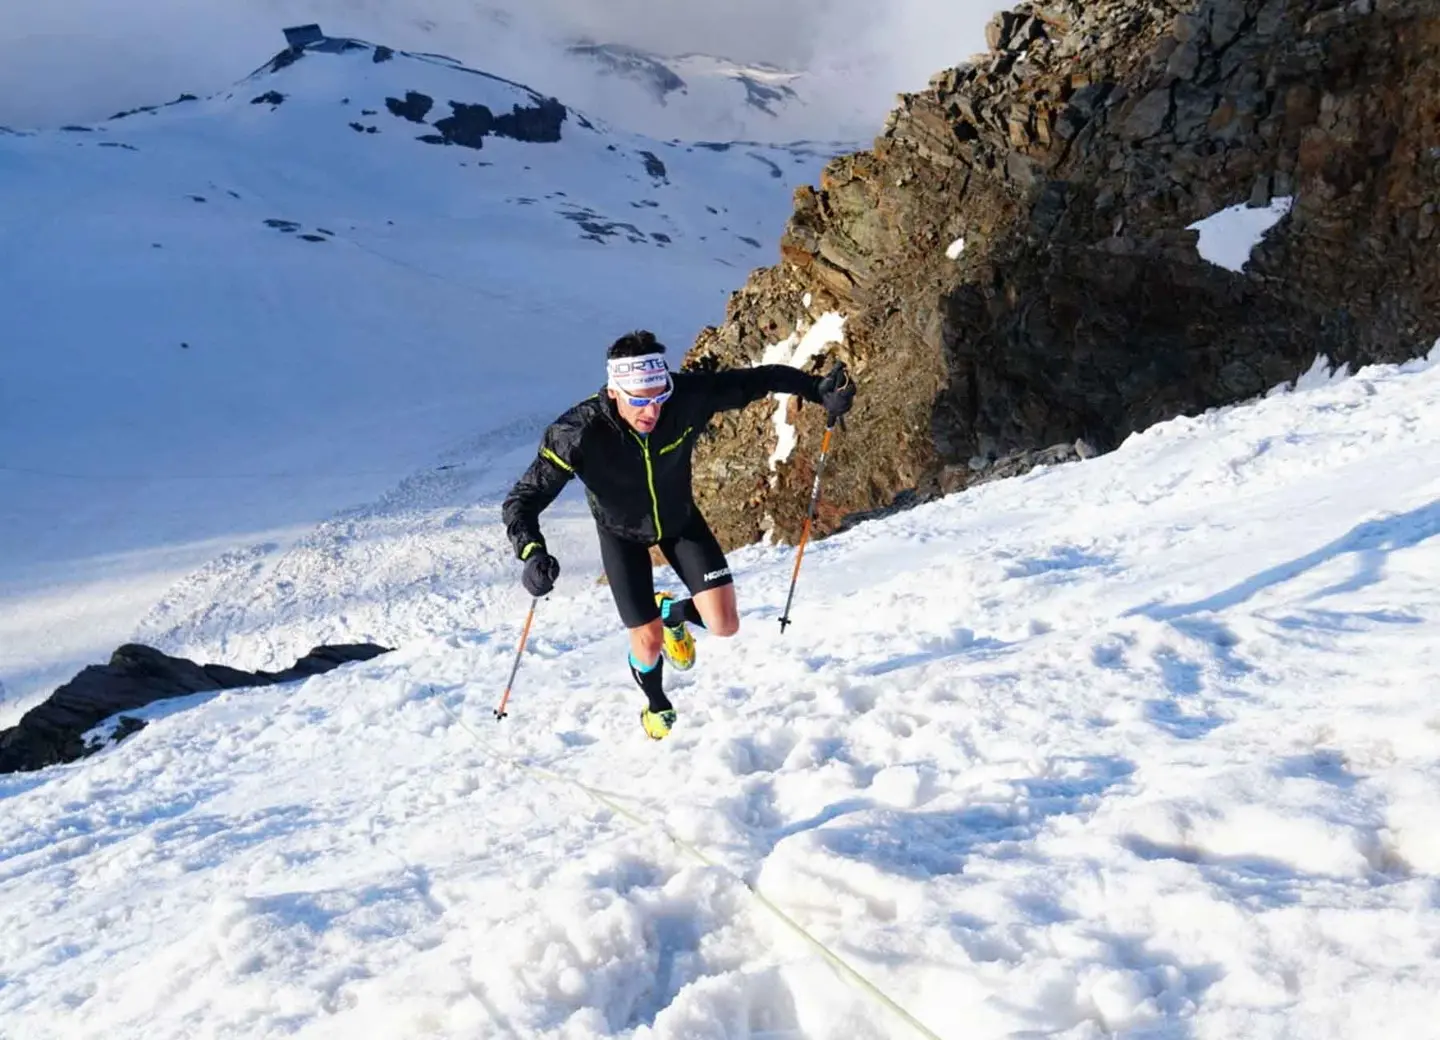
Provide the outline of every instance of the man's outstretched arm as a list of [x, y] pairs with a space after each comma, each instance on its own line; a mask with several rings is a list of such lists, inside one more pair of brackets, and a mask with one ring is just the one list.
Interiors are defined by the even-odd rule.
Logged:
[[537, 549], [544, 551], [545, 543], [539, 527], [539, 516], [555, 499], [575, 474], [575, 452], [567, 429], [558, 421], [547, 429], [536, 457], [508, 494], [502, 506], [502, 515], [507, 535], [518, 558], [525, 560]]
[[717, 412], [742, 408], [772, 393], [794, 394], [814, 403], [820, 403], [821, 399], [819, 390], [820, 378], [789, 365], [777, 364], [692, 374], [710, 400], [712, 409]]

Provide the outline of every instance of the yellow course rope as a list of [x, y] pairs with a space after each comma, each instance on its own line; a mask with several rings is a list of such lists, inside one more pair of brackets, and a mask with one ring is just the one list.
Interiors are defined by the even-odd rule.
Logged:
[[943, 1039], [807, 930], [748, 881], [728, 868], [715, 862], [696, 846], [675, 834], [663, 822], [647, 821], [620, 804], [620, 799], [631, 800], [628, 796], [609, 793], [548, 769], [526, 763], [494, 747], [472, 728], [442, 699], [436, 698], [442, 709], [482, 747], [493, 756], [531, 774], [576, 788], [612, 811], [642, 827], [657, 826], [672, 843], [707, 867], [722, 872], [748, 890], [758, 903], [813, 949], [846, 981], [892, 1012], [926, 1040]]

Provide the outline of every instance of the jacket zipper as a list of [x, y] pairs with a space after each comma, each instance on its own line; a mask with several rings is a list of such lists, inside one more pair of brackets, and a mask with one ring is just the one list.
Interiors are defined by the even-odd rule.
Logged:
[[646, 471], [647, 481], [652, 503], [657, 542], [663, 538], [663, 528], [661, 524], [658, 501], [653, 476], [653, 471], [648, 443], [648, 438], [643, 438], [632, 431], [632, 435], [642, 448]]
[[658, 454], [662, 456], [680, 447], [692, 431], [694, 427], [687, 427], [683, 433], [673, 442], [660, 449]]

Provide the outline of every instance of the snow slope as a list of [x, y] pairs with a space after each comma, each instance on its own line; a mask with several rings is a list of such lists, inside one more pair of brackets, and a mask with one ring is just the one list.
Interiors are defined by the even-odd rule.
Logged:
[[[526, 88], [436, 58], [400, 53], [387, 60], [367, 45], [342, 54], [312, 53], [283, 69], [264, 68], [222, 95], [140, 111], [88, 127], [32, 134], [0, 133], [0, 301], [8, 320], [0, 356], [0, 683], [0, 725], [82, 665], [106, 658], [175, 583], [226, 552], [281, 551], [328, 519], [482, 442], [489, 453], [528, 442], [568, 399], [590, 392], [603, 378], [596, 357], [617, 334], [644, 325], [682, 351], [702, 325], [720, 320], [726, 297], [752, 267], [769, 261], [796, 185], [813, 181], [826, 154], [809, 146], [674, 145], [613, 131], [569, 109], [552, 143], [486, 136], [477, 148], [433, 143], [456, 102], [507, 117], [517, 106], [544, 124], [544, 99]], [[269, 661], [307, 650], [290, 638]]]
[[1158, 425], [1102, 458], [975, 489], [819, 543], [807, 555], [789, 633], [775, 625], [791, 571], [788, 551], [761, 547], [735, 554], [744, 624], [736, 640], [700, 639], [700, 667], [674, 684], [681, 725], [664, 744], [646, 742], [583, 503], [564, 498], [546, 524], [566, 571], [540, 613], [506, 722], [489, 717], [509, 667], [525, 603], [501, 544], [495, 497], [531, 448], [504, 435], [456, 452], [452, 468], [400, 483], [371, 506], [313, 531], [267, 576], [238, 556], [191, 580], [150, 623], [177, 648], [262, 654], [327, 597], [413, 633], [395, 653], [291, 687], [203, 696], [153, 710], [146, 731], [84, 763], [0, 780], [0, 1034], [27, 1037], [400, 1037], [871, 1038], [927, 1035], [839, 973], [746, 889], [752, 886], [924, 1026], [946, 1040], [1021, 1037], [1331, 1038], [1432, 1036], [1439, 1017], [1440, 713], [1434, 698], [1440, 648], [1440, 352], [1429, 360], [1330, 380], [1322, 370], [1260, 402]]

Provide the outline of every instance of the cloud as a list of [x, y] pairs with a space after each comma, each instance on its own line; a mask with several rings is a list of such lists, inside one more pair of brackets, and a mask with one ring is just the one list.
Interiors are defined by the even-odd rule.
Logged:
[[178, 0], [87, 0], [26, 4], [11, 1], [0, 29], [0, 125], [31, 126], [96, 120], [123, 108], [169, 100], [184, 91], [202, 94], [222, 89], [251, 71], [283, 46], [281, 27], [316, 20], [331, 33], [356, 36], [404, 48], [437, 51], [551, 92], [576, 81], [558, 65], [561, 43], [581, 37], [623, 43], [669, 54], [700, 52], [812, 71], [816, 117], [878, 128], [897, 91], [922, 89], [931, 74], [983, 48], [983, 24], [999, 5], [992, 0], [656, 0], [410, 0]]
[[235, 11], [217, 2], [201, 7], [183, 0], [144, 0], [122, 8], [111, 0], [70, 0], [64, 3], [11, 4], [0, 24], [0, 124], [16, 127], [94, 120], [135, 105], [171, 100], [183, 91], [212, 92], [242, 77], [284, 44], [278, 32], [248, 11]]

